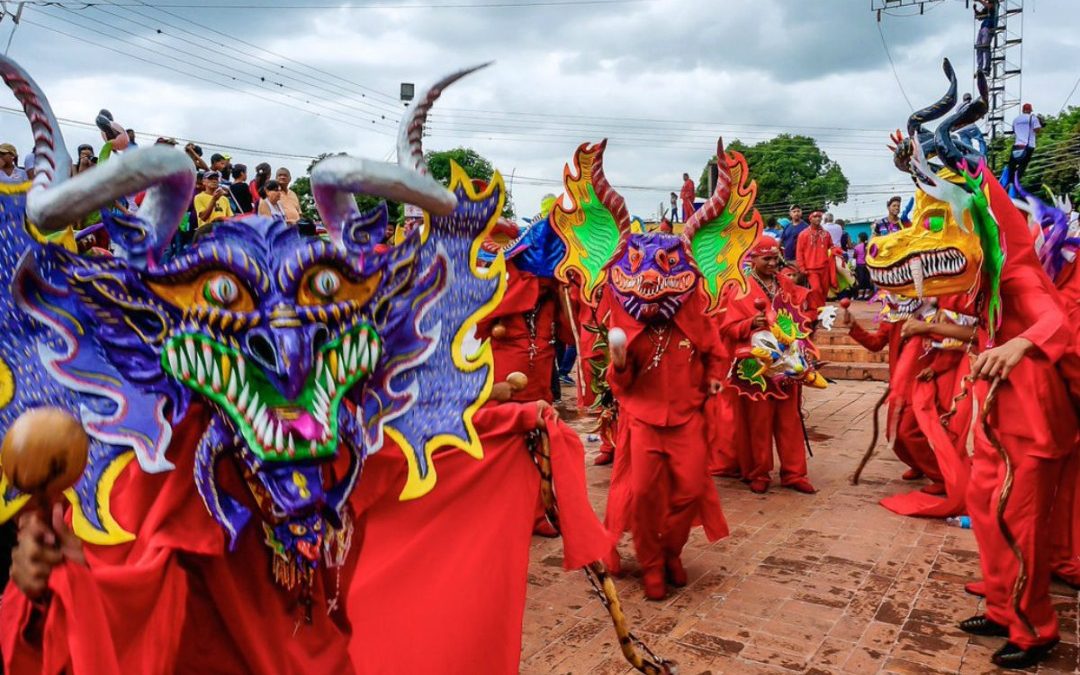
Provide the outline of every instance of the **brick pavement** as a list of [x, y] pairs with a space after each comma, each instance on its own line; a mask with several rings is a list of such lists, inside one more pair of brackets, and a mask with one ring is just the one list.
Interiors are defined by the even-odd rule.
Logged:
[[[976, 546], [971, 532], [948, 526], [942, 521], [898, 517], [876, 504], [879, 498], [911, 487], [898, 479], [904, 467], [883, 447], [871, 461], [858, 487], [847, 480], [870, 438], [869, 414], [885, 385], [874, 382], [841, 382], [807, 394], [808, 424], [816, 455], [810, 462], [810, 477], [820, 492], [812, 497], [775, 487], [766, 495], [754, 495], [737, 480], [717, 480], [732, 536], [710, 545], [696, 529], [683, 556], [692, 582], [660, 603], [645, 602], [634, 562], [627, 565], [631, 573], [617, 584], [633, 629], [657, 652], [680, 663], [680, 673], [980, 673], [997, 671], [988, 661], [1001, 640], [967, 636], [955, 627], [956, 622], [980, 611], [979, 600], [962, 592], [963, 583], [978, 576]], [[631, 672], [620, 656], [604, 609], [589, 593], [583, 574], [562, 572], [559, 541], [534, 539], [520, 671], [526, 674]], [[1077, 672], [1077, 594], [1056, 582], [1052, 589], [1062, 623], [1062, 643], [1040, 673]], [[589, 493], [597, 513], [602, 515], [610, 468], [588, 466]], [[627, 536], [621, 547], [625, 561], [633, 561]], [[590, 462], [596, 444], [587, 444]], [[573, 422], [583, 432], [586, 419]]]

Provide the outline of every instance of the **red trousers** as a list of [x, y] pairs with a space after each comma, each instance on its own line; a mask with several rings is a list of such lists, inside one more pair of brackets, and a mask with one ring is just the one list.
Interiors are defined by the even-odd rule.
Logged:
[[770, 480], [770, 474], [774, 467], [773, 452], [774, 439], [781, 466], [780, 471], [781, 484], [786, 485], [807, 476], [807, 464], [798, 393], [794, 392], [786, 399], [743, 400], [750, 457], [743, 475], [744, 481]]
[[897, 426], [895, 431], [894, 452], [901, 461], [913, 469], [920, 471], [934, 483], [941, 483], [943, 479], [934, 451], [926, 435], [921, 428], [913, 406], [903, 403], [897, 419]]
[[745, 448], [746, 440], [741, 398], [734, 387], [725, 387], [718, 396], [708, 398], [705, 408], [708, 424], [708, 441], [710, 449], [709, 470], [711, 474], [732, 477], [743, 477], [746, 458], [750, 453]]
[[[1006, 474], [1004, 462], [984, 434], [981, 425], [977, 425], [971, 478], [967, 492], [967, 504], [979, 550], [981, 568], [986, 587], [986, 615], [990, 619], [1009, 628], [1009, 641], [1025, 649], [1058, 638], [1058, 621], [1049, 597], [1050, 567], [1050, 515], [1055, 486], [1065, 460], [1036, 457], [1024, 452], [1031, 441], [1012, 435], [999, 433], [999, 439], [1012, 464], [1013, 474], [1012, 488], [1002, 519], [1016, 542], [1019, 558], [1006, 540], [997, 514]], [[1022, 560], [1027, 581], [1017, 587]]]
[[678, 557], [688, 539], [690, 530], [699, 512], [698, 506], [708, 489], [715, 490], [706, 474], [707, 457], [704, 421], [702, 415], [695, 415], [684, 425], [672, 427], [652, 426], [624, 414], [619, 425], [626, 425], [626, 439], [631, 456], [632, 511], [630, 524], [636, 555], [642, 570], [662, 568], [664, 560]]
[[830, 290], [830, 275], [827, 269], [805, 271], [810, 290], [807, 299], [807, 304], [809, 308], [815, 315], [821, 307], [826, 305], [828, 294]]
[[1059, 479], [1051, 521], [1052, 535], [1051, 569], [1054, 574], [1075, 586], [1080, 586], [1080, 495], [1076, 494], [1080, 486], [1077, 475], [1080, 470], [1080, 449], [1075, 449], [1063, 463]]

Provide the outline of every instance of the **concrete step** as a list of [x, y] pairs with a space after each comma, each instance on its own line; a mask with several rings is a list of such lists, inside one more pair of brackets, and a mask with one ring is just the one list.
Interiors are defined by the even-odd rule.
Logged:
[[829, 363], [819, 369], [823, 376], [832, 380], [865, 380], [887, 382], [889, 378], [889, 368], [887, 363]]
[[862, 363], [875, 364], [888, 362], [888, 349], [878, 352], [871, 352], [859, 345], [833, 344], [818, 345], [821, 360], [829, 362], [836, 362], [848, 364]]

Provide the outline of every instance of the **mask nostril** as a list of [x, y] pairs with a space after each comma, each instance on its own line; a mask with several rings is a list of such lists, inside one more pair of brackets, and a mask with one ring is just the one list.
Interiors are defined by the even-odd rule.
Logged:
[[876, 244], [871, 244], [870, 248], [869, 249], [869, 253], [870, 257], [876, 257], [878, 254], [878, 248]]
[[324, 326], [319, 326], [315, 331], [312, 338], [313, 350], [314, 353], [318, 353], [329, 342], [329, 330]]
[[275, 372], [277, 369], [277, 356], [275, 348], [269, 339], [261, 334], [256, 333], [248, 336], [247, 343], [248, 349], [251, 356], [261, 367], [270, 372]]

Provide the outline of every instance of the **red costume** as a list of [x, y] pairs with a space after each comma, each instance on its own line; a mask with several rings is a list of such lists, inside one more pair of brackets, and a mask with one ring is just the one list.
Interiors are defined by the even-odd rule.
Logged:
[[[432, 492], [419, 499], [404, 502], [397, 499], [406, 477], [406, 459], [391, 445], [369, 458], [357, 494], [363, 501], [363, 545], [346, 607], [354, 630], [349, 650], [358, 673], [444, 673], [449, 671], [502, 674], [518, 673], [526, 595], [534, 495], [538, 492], [540, 477], [526, 446], [525, 434], [539, 424], [536, 403], [485, 405], [474, 419], [483, 444], [484, 458], [479, 461], [455, 449], [437, 454], [438, 483]], [[566, 569], [578, 569], [606, 555], [611, 545], [589, 503], [585, 485], [583, 446], [575, 433], [549, 408], [543, 415], [551, 443], [553, 480], [557, 495]], [[417, 617], [427, 626], [419, 643]]]
[[[194, 408], [175, 430], [173, 442], [176, 470], [158, 474], [143, 473], [134, 461], [125, 468], [112, 492], [112, 511], [122, 526], [137, 535], [133, 542], [114, 546], [84, 545], [87, 567], [68, 561], [53, 570], [48, 582], [52, 596], [43, 616], [12, 582], [7, 586], [0, 614], [0, 644], [6, 672], [59, 674], [258, 672], [354, 672], [347, 653], [348, 625], [344, 611], [344, 590], [334, 612], [326, 604], [350, 585], [357, 547], [344, 568], [320, 569], [315, 578], [309, 624], [298, 590], [289, 592], [275, 584], [271, 573], [271, 551], [264, 545], [262, 528], [249, 527], [241, 534], [236, 551], [228, 552], [224, 531], [210, 516], [191, 479], [195, 454], [191, 449], [205, 430], [206, 417], [202, 408]], [[27, 641], [27, 627], [36, 619], [40, 632], [35, 642]], [[236, 495], [247, 493], [236, 475]], [[221, 471], [223, 481], [236, 470]]]
[[696, 188], [694, 182], [688, 178], [684, 183], [680, 193], [680, 197], [682, 201], [683, 209], [683, 222], [688, 221], [695, 210], [694, 204], [696, 193]]
[[[557, 283], [553, 280], [541, 278], [517, 269], [511, 262], [506, 265], [509, 279], [505, 296], [496, 309], [477, 328], [478, 339], [490, 338], [494, 359], [495, 382], [503, 382], [510, 373], [522, 371], [528, 378], [527, 387], [513, 394], [513, 400], [520, 402], [542, 400], [549, 402], [553, 400], [552, 383], [556, 354], [553, 340], [557, 338], [568, 344], [573, 343], [573, 336], [566, 325], [557, 295]], [[506, 329], [500, 338], [493, 335], [493, 330], [498, 325]]]
[[627, 338], [627, 357], [624, 369], [610, 368], [609, 380], [620, 407], [620, 452], [616, 454], [605, 523], [616, 540], [625, 529], [631, 529], [637, 558], [646, 575], [662, 575], [666, 564], [677, 561], [693, 524], [700, 521], [710, 542], [729, 534], [717, 492], [708, 475], [705, 422], [703, 412], [709, 381], [722, 379], [723, 350], [717, 338], [714, 322], [705, 315], [706, 300], [692, 291], [672, 320], [648, 325], [635, 320], [616, 302], [601, 301], [602, 312], [610, 312], [608, 327], [625, 330]]
[[[1058, 636], [1058, 621], [1049, 597], [1050, 563], [1049, 517], [1055, 486], [1077, 439], [1077, 425], [1065, 386], [1054, 366], [1073, 342], [1073, 331], [1067, 321], [1061, 299], [1038, 262], [1023, 215], [1007, 204], [1009, 197], [993, 177], [985, 181], [995, 210], [1008, 252], [1001, 279], [1002, 322], [994, 340], [1000, 345], [1021, 336], [1035, 345], [1000, 385], [990, 422], [1001, 451], [985, 436], [981, 423], [976, 426], [975, 449], [967, 500], [986, 586], [986, 618], [1008, 627], [1010, 642], [1024, 649], [1053, 642]], [[986, 399], [988, 384], [980, 381], [976, 387], [976, 406]], [[1002, 486], [1010, 476], [1012, 488], [1006, 503], [1002, 503]], [[1015, 539], [1016, 553], [1003, 532], [1003, 528]], [[1007, 454], [1009, 466], [1000, 455]]]
[[922, 359], [923, 351], [922, 341], [918, 339], [902, 339], [903, 321], [889, 321], [881, 320], [875, 332], [869, 332], [853, 321], [849, 331], [851, 338], [870, 351], [877, 352], [888, 346], [889, 372], [888, 409], [886, 429], [887, 438], [893, 438], [893, 449], [897, 457], [912, 470], [904, 478], [914, 478], [921, 474], [927, 476], [934, 483], [942, 482], [940, 470], [932, 448], [926, 436], [921, 430], [911, 403], [911, 391], [918, 374], [930, 363]]
[[[1074, 586], [1080, 586], [1080, 497], [1077, 493], [1080, 488], [1080, 456], [1075, 448], [1068, 458], [1061, 472], [1051, 523], [1053, 548], [1051, 566], [1054, 574]], [[1075, 261], [1064, 266], [1056, 280], [1056, 285], [1062, 296], [1070, 325], [1075, 332], [1073, 345], [1060, 367], [1067, 378], [1075, 409], [1077, 402], [1077, 361], [1080, 357], [1080, 278]]]
[[[309, 624], [300, 597], [272, 583], [270, 556], [258, 527], [246, 530], [235, 552], [226, 551], [224, 532], [206, 511], [189, 477], [194, 452], [177, 452], [177, 471], [150, 475], [129, 464], [113, 491], [113, 513], [137, 535], [131, 544], [103, 547], [84, 545], [88, 566], [66, 562], [53, 571], [48, 585], [53, 594], [44, 617], [37, 618], [41, 638], [31, 643], [25, 630], [35, 616], [34, 605], [10, 583], [4, 596], [0, 640], [7, 673], [259, 673], [444, 672], [447, 662], [485, 673], [517, 673], [532, 521], [540, 477], [525, 445], [525, 433], [539, 426], [537, 405], [511, 403], [484, 407], [473, 417], [485, 451], [481, 461], [452, 449], [437, 456], [438, 485], [422, 499], [399, 501], [407, 470], [404, 455], [391, 443], [369, 457], [352, 503], [356, 515], [352, 554], [345, 567], [317, 573]], [[549, 436], [567, 569], [579, 568], [606, 555], [611, 545], [588, 502], [584, 479], [583, 449], [577, 437], [549, 408], [542, 417]], [[177, 429], [173, 442], [188, 446], [201, 435], [206, 418], [195, 410]], [[423, 649], [415, 649], [415, 620], [422, 613], [434, 622]]]
[[[800, 409], [801, 385], [789, 382], [784, 385], [788, 393], [785, 398], [770, 397], [754, 400], [736, 393], [732, 387], [728, 397], [731, 402], [736, 431], [732, 434], [743, 480], [757, 485], [760, 492], [767, 488], [774, 465], [773, 452], [774, 439], [780, 462], [781, 485], [789, 486], [807, 480], [807, 463]], [[751, 275], [747, 282], [747, 293], [740, 295], [737, 290], [728, 294], [724, 301], [726, 310], [722, 319], [721, 334], [729, 347], [748, 343], [754, 330], [752, 326], [753, 319], [763, 313], [755, 305], [773, 306], [774, 299], [770, 298], [759, 281]], [[788, 277], [777, 274], [775, 278], [779, 290], [774, 301], [784, 301], [793, 307], [804, 308], [809, 291], [797, 285]]]
[[[884, 498], [881, 502], [886, 508], [902, 515], [926, 517], [945, 517], [965, 513], [966, 493], [970, 470], [970, 459], [967, 448], [972, 416], [972, 401], [970, 395], [955, 403], [955, 413], [949, 414], [970, 370], [970, 359], [962, 342], [955, 340], [940, 340], [931, 336], [908, 339], [910, 343], [919, 345], [918, 373], [909, 381], [904, 413], [914, 415], [918, 436], [908, 435], [906, 443], [908, 448], [917, 448], [921, 470], [933, 481], [937, 489], [916, 491]], [[930, 323], [947, 322], [956, 325], [974, 325], [974, 308], [968, 298], [950, 296], [939, 299], [939, 309]], [[922, 453], [928, 445], [932, 453], [928, 459]]]
[[796, 264], [806, 275], [810, 289], [808, 304], [811, 311], [816, 312], [826, 304], [829, 291], [837, 286], [837, 278], [832, 240], [828, 232], [819, 225], [808, 227], [798, 235], [796, 246]]

